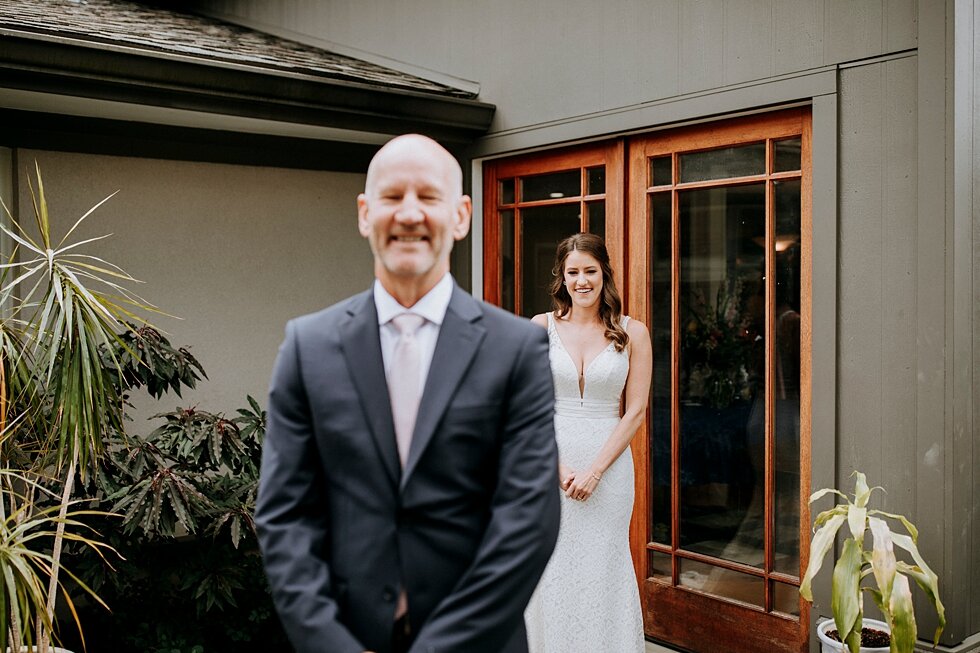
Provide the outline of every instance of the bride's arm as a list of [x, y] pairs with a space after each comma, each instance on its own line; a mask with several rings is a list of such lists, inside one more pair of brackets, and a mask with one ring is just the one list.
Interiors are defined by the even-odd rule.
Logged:
[[625, 411], [618, 424], [601, 448], [591, 466], [587, 469], [577, 474], [566, 489], [566, 494], [573, 499], [587, 499], [595, 490], [603, 473], [612, 465], [629, 445], [642, 421], [648, 404], [652, 373], [652, 348], [649, 332], [645, 325], [632, 318], [627, 325], [627, 332], [629, 336], [629, 359], [630, 367], [624, 390]]

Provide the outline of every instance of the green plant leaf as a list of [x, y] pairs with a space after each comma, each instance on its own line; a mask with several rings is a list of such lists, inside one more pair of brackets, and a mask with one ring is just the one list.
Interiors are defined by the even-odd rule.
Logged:
[[831, 488], [825, 488], [815, 492], [811, 495], [809, 499], [809, 503], [811, 504], [828, 494], [834, 494], [838, 495], [842, 498], [849, 503], [850, 502], [847, 496], [841, 492], [835, 489]]
[[813, 601], [811, 587], [812, 581], [822, 566], [826, 553], [832, 548], [836, 534], [846, 519], [844, 514], [836, 514], [829, 518], [827, 522], [817, 530], [813, 537], [810, 550], [810, 556], [804, 576], [801, 582], [800, 593], [806, 600]]
[[68, 230], [55, 249], [61, 249], [67, 239], [81, 223], [103, 204], [116, 195], [119, 191], [117, 190], [112, 193], [97, 203], [78, 219], [74, 225]]
[[860, 507], [866, 507], [871, 494], [871, 491], [867, 484], [865, 474], [856, 471], [852, 474], [856, 477], [854, 494], [855, 500], [855, 504]]
[[908, 536], [892, 533], [893, 542], [900, 547], [911, 553], [918, 564], [913, 566], [899, 560], [897, 566], [898, 572], [912, 578], [926, 594], [932, 603], [938, 618], [938, 624], [933, 638], [934, 644], [938, 644], [939, 638], [946, 625], [945, 610], [940, 598], [938, 588], [938, 577], [926, 564], [919, 553], [915, 545]]
[[912, 538], [913, 542], [917, 542], [918, 532], [917, 528], [903, 515], [890, 513], [878, 510], [871, 510], [868, 514], [879, 515], [895, 519], [901, 522]]
[[871, 556], [871, 568], [874, 574], [876, 582], [882, 597], [891, 596], [893, 583], [895, 579], [897, 563], [893, 548], [891, 532], [887, 524], [882, 520], [872, 516], [868, 521], [873, 538], [873, 548]]
[[863, 591], [871, 595], [875, 604], [883, 614], [887, 614], [887, 607], [885, 603], [881, 591], [868, 587], [862, 587]]
[[835, 515], [847, 516], [849, 507], [850, 504], [837, 504], [834, 508], [826, 510], [820, 513], [815, 519], [813, 527], [816, 530], [823, 526], [829, 519]]
[[889, 624], [891, 628], [891, 636], [890, 653], [912, 653], [916, 639], [916, 625], [910, 587], [908, 581], [904, 576], [898, 575], [895, 580], [890, 597], [886, 614], [889, 618]]
[[[855, 540], [847, 537], [844, 541], [842, 552], [834, 569], [832, 580], [832, 610], [841, 640], [847, 643], [852, 653], [858, 653], [862, 623], [860, 576], [862, 562], [861, 545]], [[857, 646], [854, 637], [855, 631], [857, 635]]]
[[848, 525], [854, 539], [863, 545], [866, 526], [867, 512], [866, 508], [853, 504], [848, 507]]

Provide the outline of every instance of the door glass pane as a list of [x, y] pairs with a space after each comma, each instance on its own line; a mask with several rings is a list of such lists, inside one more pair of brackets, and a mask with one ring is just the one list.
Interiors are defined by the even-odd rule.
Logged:
[[599, 236], [605, 239], [605, 200], [600, 200], [587, 203], [586, 206], [588, 217], [588, 232]]
[[650, 402], [650, 490], [651, 494], [650, 541], [670, 545], [671, 539], [671, 355], [672, 338], [671, 319], [672, 314], [671, 273], [671, 192], [652, 193], [649, 202], [650, 244], [650, 302], [651, 308], [650, 327], [653, 350], [653, 365]]
[[601, 194], [605, 193], [605, 166], [597, 166], [587, 169], [587, 194], [592, 195]]
[[765, 142], [747, 145], [683, 154], [679, 156], [680, 174], [680, 182], [693, 182], [761, 174], [765, 174]]
[[775, 438], [774, 457], [775, 479], [774, 512], [774, 570], [796, 576], [799, 572], [800, 399], [801, 252], [800, 247], [801, 225], [801, 180], [774, 182], [775, 239], [775, 321], [774, 428]]
[[686, 549], [759, 567], [764, 563], [764, 360], [765, 308], [764, 278], [765, 184], [695, 190], [679, 193], [679, 209], [681, 250], [680, 291], [681, 348], [680, 357], [680, 434], [681, 546]]
[[671, 554], [653, 550], [648, 550], [648, 561], [649, 577], [670, 581], [672, 576], [671, 566], [672, 564], [672, 558]]
[[801, 169], [801, 139], [800, 137], [778, 141], [774, 144], [774, 172], [795, 171]]
[[514, 213], [510, 210], [499, 212], [501, 271], [501, 283], [500, 287], [501, 307], [511, 312], [515, 311], [514, 298], [515, 283], [514, 240]]
[[655, 157], [650, 160], [650, 186], [663, 186], [672, 184], [672, 158], [669, 154], [668, 156]]
[[800, 599], [799, 588], [796, 586], [773, 581], [773, 610], [795, 616], [799, 616], [799, 605]]
[[764, 578], [758, 577], [718, 567], [697, 561], [680, 558], [679, 579], [679, 584], [702, 592], [733, 599], [760, 607], [764, 607]]
[[500, 180], [499, 199], [499, 203], [505, 205], [514, 203], [514, 178]]
[[541, 200], [577, 197], [581, 195], [581, 177], [580, 168], [576, 170], [525, 177], [521, 179], [521, 195], [520, 200], [524, 202]]
[[521, 285], [522, 315], [528, 317], [551, 310], [550, 287], [557, 243], [564, 238], [581, 230], [580, 203], [574, 203], [528, 208], [520, 211], [522, 241], [521, 250], [522, 276]]

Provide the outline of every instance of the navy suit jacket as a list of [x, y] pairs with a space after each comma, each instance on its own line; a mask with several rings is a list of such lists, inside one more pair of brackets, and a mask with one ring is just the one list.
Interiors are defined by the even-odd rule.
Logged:
[[555, 545], [559, 520], [559, 496], [553, 420], [554, 397], [545, 329], [471, 297], [455, 285], [427, 378], [406, 466], [399, 464], [380, 345], [376, 308], [371, 290], [288, 324], [271, 382], [266, 435], [255, 519], [274, 602], [291, 641], [299, 653], [389, 652], [398, 590], [405, 589], [415, 638], [411, 653], [524, 653], [528, 650], [522, 613]]

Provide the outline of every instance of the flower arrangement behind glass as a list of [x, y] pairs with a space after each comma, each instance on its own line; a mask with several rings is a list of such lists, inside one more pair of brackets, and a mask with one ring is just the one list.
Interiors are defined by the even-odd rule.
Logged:
[[709, 304], [700, 288], [693, 291], [687, 313], [682, 339], [683, 360], [688, 372], [688, 396], [694, 399], [699, 398], [712, 407], [725, 408], [740, 400], [748, 401], [752, 398], [756, 381], [752, 364], [761, 340], [754, 331], [751, 312], [745, 306], [743, 282], [739, 279], [732, 281], [725, 279], [718, 287], [714, 305]]

